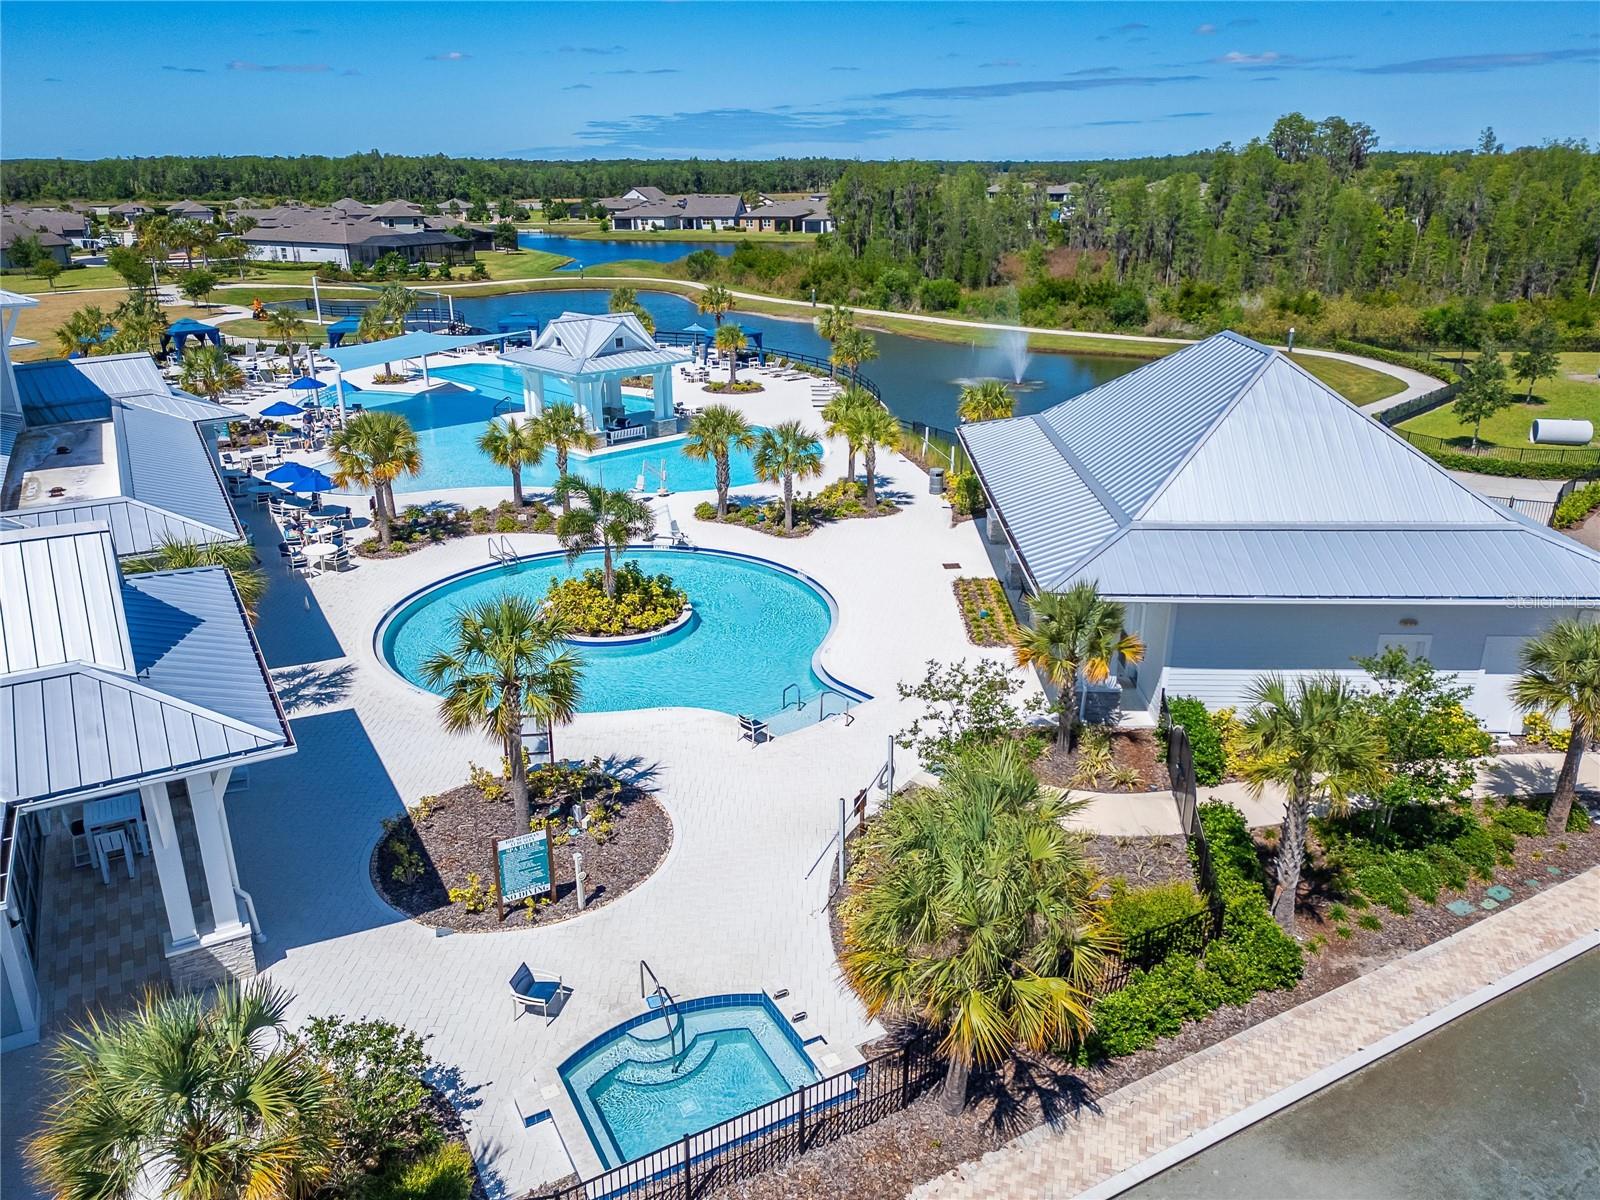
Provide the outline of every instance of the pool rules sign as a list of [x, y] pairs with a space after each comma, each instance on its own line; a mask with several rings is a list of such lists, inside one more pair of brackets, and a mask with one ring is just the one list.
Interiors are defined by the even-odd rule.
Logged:
[[506, 904], [515, 904], [534, 896], [547, 895], [554, 899], [555, 890], [548, 832], [547, 828], [539, 828], [529, 833], [506, 839], [496, 839], [494, 844], [498, 884], [500, 919], [504, 919]]

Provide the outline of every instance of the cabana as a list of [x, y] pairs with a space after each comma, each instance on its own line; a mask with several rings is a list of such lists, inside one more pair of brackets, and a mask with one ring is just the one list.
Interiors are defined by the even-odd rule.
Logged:
[[[502, 354], [500, 360], [520, 369], [523, 377], [525, 410], [529, 417], [538, 417], [550, 401], [552, 384], [558, 394], [555, 403], [571, 403], [591, 429], [604, 432], [608, 443], [677, 431], [659, 429], [659, 423], [674, 420], [672, 367], [690, 358], [684, 351], [659, 347], [632, 312], [593, 315], [568, 312], [549, 322], [530, 348]], [[649, 429], [629, 411], [621, 388], [624, 378], [650, 376], [653, 385], [649, 414], [655, 425]]]
[[341, 420], [345, 414], [346, 391], [343, 372], [405, 360], [418, 360], [421, 364], [425, 384], [429, 382], [427, 359], [430, 355], [499, 340], [501, 334], [446, 335], [427, 332], [411, 332], [381, 341], [329, 348], [323, 356], [333, 362], [337, 369], [335, 383]]
[[181, 318], [170, 324], [161, 337], [161, 349], [164, 354], [172, 346], [178, 359], [182, 358], [186, 342], [191, 338], [196, 338], [203, 342], [209, 342], [220, 347], [221, 343], [221, 333], [217, 328], [189, 318]]
[[338, 348], [346, 337], [353, 337], [358, 333], [360, 321], [354, 317], [346, 317], [335, 322], [327, 327], [328, 341], [329, 348]]

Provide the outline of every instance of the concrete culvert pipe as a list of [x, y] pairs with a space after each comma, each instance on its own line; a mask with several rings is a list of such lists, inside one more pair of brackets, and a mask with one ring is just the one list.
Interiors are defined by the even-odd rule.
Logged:
[[1594, 424], [1588, 420], [1535, 418], [1532, 423], [1529, 434], [1530, 442], [1537, 444], [1580, 446], [1586, 445], [1594, 438]]

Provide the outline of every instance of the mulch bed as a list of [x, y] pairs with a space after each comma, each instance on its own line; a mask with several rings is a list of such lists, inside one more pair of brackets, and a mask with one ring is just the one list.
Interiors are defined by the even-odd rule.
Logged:
[[1131, 887], [1144, 887], [1179, 881], [1193, 881], [1193, 869], [1189, 858], [1186, 839], [1180, 836], [1130, 836], [1096, 835], [1088, 840], [1087, 849], [1107, 878], [1124, 877]]
[[[770, 1200], [807, 1200], [819, 1196], [848, 1196], [855, 1200], [901, 1200], [912, 1188], [995, 1149], [1044, 1121], [1069, 1121], [1116, 1090], [1492, 915], [1481, 908], [1459, 918], [1442, 908], [1444, 899], [1481, 899], [1489, 884], [1474, 881], [1465, 892], [1442, 895], [1440, 905], [1417, 905], [1407, 917], [1379, 909], [1385, 926], [1379, 931], [1356, 929], [1349, 941], [1331, 937], [1327, 946], [1307, 956], [1305, 976], [1294, 990], [1260, 993], [1244, 1006], [1224, 1007], [1146, 1050], [1083, 1070], [1047, 1056], [1024, 1057], [1006, 1071], [973, 1076], [971, 1102], [958, 1117], [945, 1113], [937, 1091], [905, 1109], [827, 1147], [794, 1160], [756, 1178], [716, 1192], [719, 1197]], [[1513, 897], [1493, 912], [1511, 906], [1534, 893], [1523, 881], [1541, 876], [1556, 884], [1600, 863], [1600, 825], [1585, 832], [1552, 838], [1519, 838], [1514, 865], [1498, 869], [1496, 881], [1512, 888]], [[1309, 896], [1299, 931], [1307, 938], [1317, 933], [1320, 916], [1315, 899]], [[1274, 852], [1269, 842], [1258, 840], [1258, 852], [1268, 864]], [[1547, 875], [1549, 866], [1559, 867], [1561, 876]]]
[[1120, 787], [1112, 782], [1108, 773], [1091, 784], [1077, 779], [1079, 751], [1066, 752], [1057, 747], [1053, 735], [1033, 767], [1041, 782], [1052, 786], [1109, 792], [1130, 793], [1169, 790], [1171, 783], [1158, 740], [1151, 730], [1118, 730], [1110, 732], [1113, 768], [1131, 768], [1139, 773], [1138, 786]]
[[995, 647], [1012, 645], [1019, 628], [999, 580], [983, 577], [960, 577], [951, 582], [969, 641], [978, 646]]
[[[392, 834], [379, 842], [369, 867], [373, 884], [387, 903], [423, 924], [465, 932], [492, 931], [528, 923], [551, 924], [579, 914], [572, 860], [575, 850], [583, 853], [588, 909], [598, 908], [615, 900], [646, 880], [664, 859], [672, 841], [672, 822], [650, 793], [627, 785], [607, 807], [616, 809], [611, 836], [601, 843], [585, 833], [551, 850], [558, 897], [553, 903], [531, 910], [519, 905], [509, 910], [503, 925], [493, 904], [485, 912], [471, 913], [448, 898], [448, 888], [467, 886], [469, 873], [476, 873], [486, 888], [493, 877], [492, 840], [518, 834], [510, 797], [488, 800], [479, 786], [468, 783], [430, 800], [418, 816], [409, 812]], [[425, 865], [421, 876], [409, 884], [397, 881], [392, 874], [396, 861], [394, 838], [406, 838], [421, 854]]]

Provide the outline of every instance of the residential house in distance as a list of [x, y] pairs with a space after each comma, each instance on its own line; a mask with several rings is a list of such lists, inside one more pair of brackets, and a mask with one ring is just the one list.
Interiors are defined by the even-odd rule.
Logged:
[[828, 202], [826, 196], [817, 196], [805, 200], [769, 201], [744, 211], [738, 219], [738, 226], [742, 229], [764, 232], [808, 232], [815, 233], [832, 232], [834, 226], [828, 211]]
[[127, 202], [110, 208], [107, 215], [130, 223], [155, 212], [154, 206], [136, 202]]
[[332, 210], [302, 210], [288, 213], [274, 213], [243, 235], [252, 258], [283, 262], [332, 263], [347, 270], [357, 264], [369, 265], [389, 253], [397, 253], [410, 264], [419, 262], [460, 264], [472, 261], [477, 238], [466, 240], [442, 229], [430, 228], [420, 214], [398, 213], [384, 219], [376, 217], [348, 217]]
[[82, 248], [94, 241], [91, 223], [87, 214], [79, 210], [64, 211], [57, 209], [34, 207], [19, 207], [0, 210], [0, 219], [8, 220], [25, 227], [45, 232], [66, 240], [73, 245]]
[[600, 199], [597, 203], [610, 214], [613, 229], [623, 231], [694, 229], [699, 230], [724, 230], [736, 227], [745, 209], [741, 196], [720, 194], [693, 194], [670, 196], [653, 187], [631, 188], [621, 196]]
[[44, 229], [21, 223], [7, 215], [0, 218], [0, 269], [11, 269], [19, 265], [12, 258], [12, 248], [19, 241], [30, 240], [63, 267], [69, 264], [72, 243], [66, 238]]
[[1034, 415], [962, 425], [959, 432], [990, 501], [988, 532], [1008, 586], [1033, 594], [1090, 582], [1128, 607], [1128, 626], [1146, 646], [1143, 662], [1117, 666], [1120, 708], [1137, 721], [1154, 721], [1163, 696], [1197, 696], [1211, 709], [1241, 705], [1262, 673], [1363, 675], [1355, 660], [1397, 646], [1428, 659], [1472, 689], [1468, 705], [1494, 732], [1518, 732], [1522, 718], [1508, 696], [1522, 644], [1553, 620], [1600, 607], [1600, 554], [1468, 489], [1420, 452], [1277, 351], [1226, 331]]
[[167, 206], [168, 215], [180, 219], [198, 222], [210, 223], [215, 220], [216, 212], [210, 207], [192, 200], [186, 199]]

